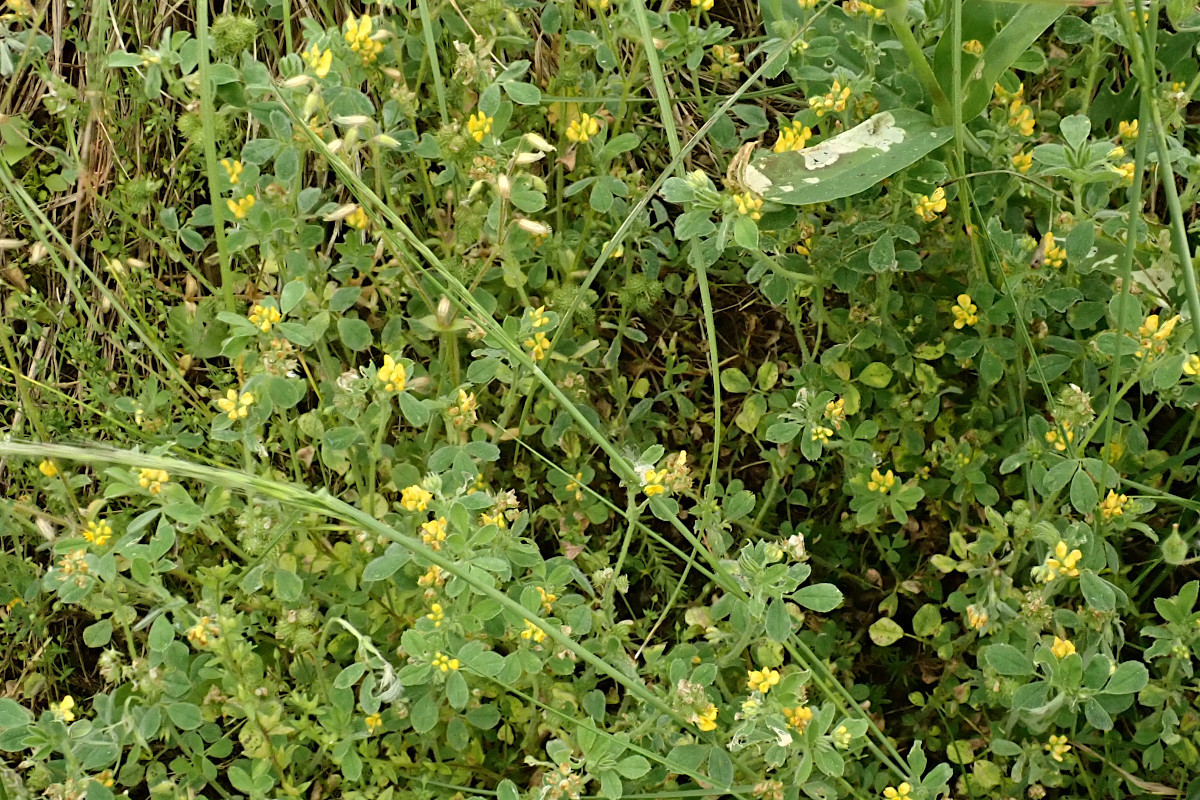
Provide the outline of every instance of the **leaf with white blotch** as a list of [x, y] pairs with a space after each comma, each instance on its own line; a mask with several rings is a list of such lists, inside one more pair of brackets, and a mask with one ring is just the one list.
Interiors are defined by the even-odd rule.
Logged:
[[865, 191], [900, 170], [914, 163], [952, 138], [952, 128], [936, 126], [928, 115], [912, 109], [897, 109], [877, 114], [855, 127], [816, 145], [796, 151], [760, 154], [745, 167], [742, 176], [744, 185], [767, 200], [786, 205], [806, 205], [827, 202]]

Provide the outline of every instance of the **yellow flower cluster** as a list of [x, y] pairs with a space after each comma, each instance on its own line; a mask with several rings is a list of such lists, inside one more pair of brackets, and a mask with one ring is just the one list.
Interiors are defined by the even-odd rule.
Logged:
[[898, 786], [885, 788], [882, 796], [888, 800], [907, 800], [911, 795], [911, 785], [907, 782], [902, 782]]
[[1194, 354], [1189, 354], [1182, 368], [1183, 373], [1192, 377], [1200, 376], [1200, 355]]
[[790, 125], [780, 129], [778, 138], [774, 147], [774, 153], [803, 150], [813, 135], [811, 128], [797, 121], [793, 121]]
[[1032, 153], [1023, 151], [1012, 155], [1011, 162], [1015, 170], [1023, 174], [1028, 172], [1031, 168], [1033, 163], [1033, 158]]
[[845, 403], [845, 399], [840, 397], [828, 402], [825, 407], [823, 413], [824, 418], [830, 421], [833, 426], [836, 430], [840, 430], [842, 425], [846, 419]]
[[431, 612], [425, 615], [427, 620], [428, 619], [433, 623], [435, 628], [440, 627], [444, 619], [444, 611], [442, 605], [439, 603], [433, 603], [431, 606]]
[[367, 716], [364, 720], [369, 733], [373, 733], [382, 726], [382, 716], [377, 712]]
[[432, 664], [434, 668], [439, 670], [444, 673], [451, 671], [457, 671], [460, 667], [460, 661], [455, 658], [450, 658], [436, 651]]
[[1143, 357], [1145, 353], [1160, 354], [1166, 351], [1166, 343], [1181, 317], [1177, 315], [1172, 318], [1160, 323], [1160, 317], [1156, 314], [1150, 314], [1139, 327], [1140, 346], [1136, 353], [1137, 357]]
[[1127, 496], [1110, 490], [1105, 498], [1100, 505], [1100, 510], [1102, 515], [1105, 520], [1111, 520], [1124, 514], [1124, 508], [1130, 500]]
[[643, 491], [648, 498], [665, 493], [666, 488], [663, 484], [667, 476], [668, 472], [665, 468], [657, 471], [650, 469], [645, 470], [643, 474]]
[[391, 355], [384, 355], [383, 364], [377, 371], [377, 380], [382, 384], [385, 392], [401, 392], [405, 390], [406, 382], [406, 370], [402, 364], [398, 364]]
[[106, 545], [110, 539], [113, 532], [111, 526], [103, 519], [97, 520], [89, 520], [86, 524], [83, 534], [83, 538], [88, 542], [98, 547], [102, 547]]
[[231, 185], [238, 184], [241, 174], [244, 170], [244, 166], [240, 160], [233, 160], [226, 158], [220, 161], [221, 166], [225, 171]]
[[545, 314], [546, 310], [545, 306], [541, 306], [535, 309], [530, 309], [528, 313], [532, 327], [536, 329], [549, 324], [551, 319]]
[[977, 57], [981, 56], [984, 48], [982, 42], [976, 39], [972, 39], [963, 43], [962, 48], [965, 53]]
[[410, 485], [402, 490], [401, 497], [401, 504], [403, 508], [409, 511], [426, 511], [428, 502], [433, 499], [433, 494], [422, 487], [418, 485]]
[[582, 113], [578, 118], [570, 121], [566, 131], [566, 136], [569, 141], [579, 143], [586, 142], [599, 133], [600, 126], [597, 118], [587, 113]]
[[1077, 564], [1082, 557], [1081, 551], [1077, 549], [1068, 550], [1068, 545], [1060, 539], [1055, 548], [1054, 555], [1047, 558], [1042, 569], [1042, 582], [1048, 582], [1061, 575], [1066, 577], [1077, 578], [1080, 574]]
[[1137, 119], [1130, 121], [1120, 121], [1118, 124], [1118, 137], [1124, 141], [1135, 141], [1139, 133], [1139, 123]]
[[220, 628], [212, 618], [206, 615], [199, 618], [196, 624], [186, 631], [186, 637], [197, 649], [207, 647], [220, 632]]
[[712, 9], [714, 5], [714, 0], [690, 0], [692, 6], [700, 9], [703, 11], [708, 11]]
[[852, 91], [849, 86], [843, 87], [838, 80], [834, 80], [830, 91], [821, 97], [809, 98], [809, 105], [819, 118], [831, 111], [839, 113], [845, 110]]
[[842, 4], [843, 11], [850, 16], [863, 15], [873, 20], [882, 20], [885, 14], [884, 10], [876, 7], [862, 0], [844, 0]]
[[170, 481], [170, 475], [165, 471], [160, 469], [142, 468], [139, 472], [139, 486], [146, 489], [152, 494], [157, 494], [161, 492], [163, 485]]
[[540, 586], [535, 587], [539, 594], [544, 612], [548, 614], [552, 613], [553, 607], [553, 603], [557, 601], [557, 595], [547, 591], [547, 590]]
[[795, 707], [784, 707], [782, 710], [788, 725], [799, 732], [803, 732], [814, 717], [814, 713], [808, 706], [802, 705]]
[[969, 626], [974, 629], [981, 630], [985, 627], [989, 618], [987, 611], [972, 604], [968, 606], [966, 610]]
[[1043, 247], [1043, 258], [1044, 262], [1048, 267], [1055, 268], [1061, 268], [1065, 262], [1066, 258], [1066, 252], [1064, 248], [1056, 244], [1055, 238], [1052, 232], [1047, 232], [1044, 236], [1042, 241]]
[[780, 671], [765, 667], [759, 670], [750, 670], [747, 674], [748, 686], [751, 691], [759, 691], [765, 695], [774, 686], [779, 684], [781, 678]]
[[43, 459], [38, 465], [38, 471], [46, 477], [51, 478], [57, 476], [59, 471], [53, 462], [47, 459]]
[[966, 326], [973, 326], [978, 322], [977, 307], [972, 301], [970, 295], [964, 293], [959, 295], [956, 299], [956, 304], [950, 308], [955, 318], [953, 323], [953, 327], [960, 330]]
[[255, 204], [256, 200], [254, 194], [249, 194], [237, 200], [231, 199], [226, 199], [226, 206], [233, 215], [235, 219], [240, 220], [245, 219], [248, 214]]
[[544, 332], [537, 331], [533, 336], [525, 341], [524, 345], [530, 349], [530, 357], [535, 362], [543, 360], [549, 352], [551, 342]]
[[229, 420], [234, 421], [238, 419], [244, 419], [248, 414], [249, 409], [255, 401], [253, 393], [245, 392], [240, 394], [234, 389], [228, 389], [224, 398], [217, 399], [216, 404], [221, 412], [225, 413]]
[[271, 306], [266, 306], [257, 304], [252, 307], [248, 317], [249, 321], [265, 333], [269, 332], [272, 326], [281, 320], [282, 316], [278, 308]]
[[532, 641], [535, 643], [540, 643], [546, 638], [546, 632], [536, 625], [529, 619], [524, 620], [525, 627], [519, 635], [523, 639]]
[[1051, 647], [1051, 653], [1058, 659], [1062, 659], [1072, 654], [1076, 654], [1076, 649], [1073, 643], [1069, 640], [1055, 636], [1054, 641]]
[[1063, 421], [1062, 426], [1065, 432], [1065, 438], [1059, 435], [1058, 431], [1054, 430], [1048, 431], [1045, 435], [1046, 442], [1052, 445], [1058, 452], [1063, 452], [1067, 449], [1068, 445], [1074, 441], [1075, 435], [1070, 421]]
[[1064, 755], [1070, 751], [1071, 747], [1067, 742], [1067, 737], [1064, 735], [1051, 735], [1047, 744], [1044, 745], [1044, 748], [1056, 762], [1062, 762]]
[[418, 585], [422, 587], [439, 586], [444, 584], [445, 579], [442, 573], [442, 569], [437, 565], [431, 565], [425, 573], [418, 578]]
[[734, 195], [733, 199], [737, 210], [740, 215], [748, 216], [755, 221], [761, 219], [762, 215], [763, 199], [752, 192], [746, 192]]
[[832, 736], [835, 746], [841, 749], [848, 749], [853, 739], [853, 735], [845, 725], [840, 725], [833, 731]]
[[436, 551], [440, 550], [447, 535], [447, 522], [445, 517], [440, 517], [423, 523], [421, 527], [422, 532], [421, 536], [423, 543], [427, 545]]
[[888, 469], [886, 473], [880, 473], [879, 468], [874, 468], [868, 481], [867, 486], [868, 490], [886, 494], [893, 488], [896, 483], [896, 478], [892, 470]]
[[1035, 124], [1032, 109], [1018, 98], [1011, 101], [1008, 111], [1008, 125], [1015, 130], [1022, 136], [1027, 137], [1033, 134]]
[[718, 714], [718, 709], [714, 704], [711, 703], [702, 711], [693, 714], [692, 720], [702, 732], [709, 732], [715, 730], [717, 726], [716, 721]]
[[64, 555], [58, 564], [59, 570], [65, 575], [74, 575], [78, 573], [81, 577], [89, 572], [89, 568], [86, 560], [87, 554], [84, 549], [77, 549]]
[[65, 722], [72, 722], [76, 717], [73, 711], [75, 703], [71, 695], [67, 695], [61, 701], [50, 703], [49, 709], [56, 719]]
[[833, 429], [819, 425], [813, 427], [812, 436], [812, 440], [820, 442], [822, 444], [827, 444], [834, 433]]
[[915, 205], [915, 211], [925, 222], [930, 222], [936, 219], [937, 215], [945, 210], [947, 206], [944, 189], [938, 186], [931, 195], [921, 195]]
[[355, 208], [352, 212], [345, 217], [345, 222], [352, 227], [358, 230], [365, 230], [368, 226], [370, 221], [368, 216], [363, 208], [360, 206]]
[[383, 50], [383, 43], [372, 39], [373, 22], [369, 15], [363, 14], [357, 21], [352, 18], [346, 22], [345, 27], [344, 37], [351, 50], [359, 54], [364, 66], [374, 61]]
[[487, 116], [480, 112], [476, 112], [469, 117], [467, 124], [467, 130], [473, 140], [478, 143], [482, 143], [485, 136], [491, 132], [494, 121], [493, 117]]
[[328, 75], [332, 62], [332, 50], [328, 49], [323, 49], [314, 43], [310, 49], [301, 53], [302, 59], [319, 79], [324, 78]]
[[1131, 161], [1113, 165], [1110, 168], [1127, 184], [1132, 184], [1135, 177], [1136, 171], [1135, 163]]

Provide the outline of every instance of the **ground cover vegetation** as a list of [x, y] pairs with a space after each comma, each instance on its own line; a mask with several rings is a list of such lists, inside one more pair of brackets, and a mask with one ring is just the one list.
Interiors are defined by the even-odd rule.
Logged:
[[1195, 275], [1200, 12], [1192, 3], [795, 0], [418, 0], [358, 5], [317, 0], [252, 0], [227, 6], [142, 0], [7, 0], [0, 17], [0, 462], [1, 798], [113, 798], [840, 798], [1200, 797], [1198, 690], [1200, 307]]

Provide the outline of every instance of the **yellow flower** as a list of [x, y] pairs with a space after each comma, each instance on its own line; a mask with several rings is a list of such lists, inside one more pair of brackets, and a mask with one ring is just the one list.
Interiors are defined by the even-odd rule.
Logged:
[[665, 493], [666, 489], [663, 483], [667, 476], [668, 472], [665, 468], [657, 471], [650, 469], [646, 469], [643, 474], [643, 491], [648, 498], [657, 495]]
[[364, 13], [358, 21], [352, 18], [346, 22], [344, 37], [351, 50], [359, 54], [364, 66], [375, 60], [383, 48], [382, 43], [371, 38], [373, 26], [372, 18]]
[[781, 128], [774, 149], [775, 153], [803, 150], [813, 134], [811, 128], [799, 122], [792, 122], [790, 126]]
[[1111, 166], [1111, 169], [1120, 176], [1125, 183], [1132, 184], [1135, 177], [1136, 170], [1134, 162], [1131, 161], [1120, 164]]
[[1031, 168], [1033, 163], [1032, 153], [1022, 151], [1013, 155], [1011, 161], [1014, 168], [1019, 172], [1023, 174], [1028, 172]]
[[896, 787], [886, 787], [882, 796], [888, 800], [904, 800], [910, 797], [911, 789], [911, 785], [907, 782], [902, 782]]
[[973, 39], [963, 43], [962, 48], [965, 53], [977, 57], [982, 55], [984, 49], [982, 44], [978, 39]]
[[714, 5], [714, 0], [690, 0], [692, 6], [700, 9], [704, 11], [708, 11], [712, 9]]
[[260, 304], [256, 304], [251, 308], [251, 312], [248, 317], [249, 321], [265, 333], [269, 332], [272, 326], [280, 321], [282, 316], [278, 308], [271, 306], [265, 306]]
[[102, 547], [107, 544], [112, 535], [112, 528], [104, 519], [98, 520], [89, 520], [86, 524], [83, 534], [84, 539], [90, 543], [98, 547]]
[[529, 310], [528, 314], [533, 328], [540, 328], [550, 323], [550, 318], [545, 314], [546, 309], [544, 305], [537, 308]]
[[969, 295], [965, 293], [958, 295], [956, 304], [950, 308], [955, 318], [953, 323], [953, 327], [960, 330], [965, 326], [973, 326], [978, 322], [977, 307], [973, 302]]
[[533, 361], [540, 361], [544, 359], [549, 351], [551, 343], [549, 339], [544, 332], [537, 331], [532, 338], [528, 339], [524, 343], [526, 347], [530, 348], [530, 356]]
[[1119, 495], [1115, 492], [1110, 490], [1100, 506], [1101, 514], [1105, 520], [1110, 520], [1116, 517], [1123, 515], [1123, 510], [1129, 499], [1126, 495], [1122, 494]]
[[227, 415], [230, 420], [244, 419], [247, 415], [250, 407], [254, 402], [254, 395], [248, 392], [239, 394], [235, 389], [229, 389], [224, 398], [219, 398], [216, 402], [219, 409]]
[[835, 746], [841, 749], [848, 749], [854, 737], [845, 725], [839, 725], [834, 731], [832, 735]]
[[822, 97], [809, 98], [809, 107], [815, 111], [819, 119], [829, 111], [840, 112], [844, 111], [851, 94], [850, 86], [843, 87], [837, 79], [832, 84], [831, 90]]
[[718, 713], [718, 709], [714, 704], [710, 703], [704, 710], [693, 714], [692, 720], [702, 732], [709, 732], [715, 730], [717, 726], [716, 721]]
[[1139, 123], [1137, 119], [1130, 121], [1120, 121], [1118, 124], [1118, 137], [1125, 141], [1135, 141], [1139, 133]]
[[460, 663], [458, 659], [448, 657], [439, 652], [436, 652], [432, 664], [434, 667], [444, 673], [450, 671], [457, 671], [460, 667]]
[[520, 634], [521, 639], [530, 640], [536, 643], [540, 643], [545, 639], [546, 635], [545, 631], [533, 623], [532, 620], [524, 619], [525, 627]]
[[382, 716], [378, 713], [369, 714], [365, 719], [365, 723], [369, 733], [373, 733], [382, 726]]
[[255, 204], [255, 198], [253, 194], [249, 194], [237, 200], [229, 199], [226, 200], [226, 206], [233, 215], [235, 219], [240, 220], [244, 219]]
[[401, 392], [405, 390], [406, 384], [406, 370], [402, 364], [398, 364], [391, 355], [384, 355], [383, 364], [377, 371], [377, 380], [383, 384], [384, 392]]
[[1044, 748], [1056, 762], [1063, 762], [1063, 756], [1071, 750], [1071, 746], [1067, 742], [1065, 735], [1050, 735], [1048, 743], [1044, 745]]
[[1014, 99], [1022, 99], [1024, 87], [1021, 83], [1016, 90], [1012, 92], [1007, 91], [998, 81], [993, 88], [993, 92], [996, 98], [1004, 101], [1008, 101]]
[[733, 199], [738, 213], [742, 215], [747, 216], [756, 221], [761, 219], [762, 213], [763, 199], [751, 192], [748, 191], [743, 193], [734, 195]]
[[1068, 545], [1061, 539], [1057, 544], [1054, 552], [1054, 556], [1048, 557], [1043, 566], [1043, 581], [1048, 582], [1059, 575], [1067, 577], [1079, 577], [1079, 570], [1077, 564], [1082, 557], [1081, 551], [1077, 549], [1068, 551]]
[[433, 603], [431, 606], [431, 612], [426, 615], [426, 618], [433, 622], [435, 627], [440, 627], [444, 618], [444, 610], [440, 603]]
[[812, 237], [808, 236], [795, 244], [794, 248], [797, 253], [806, 256], [811, 255]]
[[322, 49], [314, 43], [309, 50], [302, 52], [302, 57], [304, 61], [313, 71], [317, 78], [323, 78], [327, 76], [330, 70], [332, 62], [332, 50], [328, 49]]
[[77, 573], [81, 575], [89, 573], [89, 569], [87, 561], [87, 552], [83, 549], [78, 549], [68, 553], [63, 556], [58, 565], [59, 568], [64, 575], [73, 575]]
[[218, 634], [220, 629], [210, 617], [206, 615], [201, 617], [196, 624], [187, 630], [186, 637], [197, 649], [205, 647], [209, 645], [213, 637]]
[[1185, 361], [1183, 368], [1183, 374], [1194, 377], [1200, 375], [1200, 355], [1194, 354], [1190, 354]]
[[1066, 256], [1066, 252], [1064, 248], [1056, 244], [1055, 238], [1052, 232], [1047, 232], [1043, 238], [1044, 251], [1043, 258], [1046, 265], [1052, 268], [1061, 268], [1065, 262]]
[[969, 605], [966, 610], [969, 626], [974, 629], [978, 630], [982, 630], [985, 626], [989, 618], [987, 611], [974, 605]]
[[72, 722], [76, 717], [72, 709], [76, 706], [72, 696], [66, 695], [61, 701], [50, 704], [49, 709], [57, 719], [66, 722]]
[[831, 421], [835, 429], [840, 430], [841, 426], [846, 419], [845, 402], [845, 398], [837, 398], [828, 402], [825, 407], [823, 413], [824, 418]]
[[482, 143], [485, 136], [491, 132], [494, 121], [494, 117], [486, 116], [481, 112], [476, 112], [469, 117], [467, 125], [468, 132], [477, 143]]
[[778, 685], [781, 677], [779, 671], [771, 668], [764, 668], [757, 670], [752, 670], [748, 671], [748, 686], [751, 691], [761, 691], [764, 695], [768, 693], [771, 687]]
[[922, 195], [918, 200], [915, 207], [915, 211], [924, 221], [929, 222], [933, 221], [939, 213], [945, 211], [947, 204], [945, 197], [945, 193], [943, 187], [937, 187], [931, 195]]
[[115, 782], [111, 770], [107, 769], [93, 776], [92, 780], [107, 788], [111, 788]]
[[1073, 443], [1075, 435], [1070, 422], [1065, 420], [1062, 424], [1065, 432], [1065, 437], [1060, 437], [1059, 433], [1055, 430], [1048, 431], [1045, 435], [1045, 440], [1054, 446], [1057, 451], [1061, 452], [1065, 451], [1070, 443]]
[[423, 523], [421, 527], [422, 533], [422, 541], [436, 551], [440, 550], [443, 542], [445, 541], [447, 534], [447, 524], [445, 516], [437, 518]]
[[558, 599], [557, 595], [546, 591], [541, 585], [534, 588], [536, 588], [540, 596], [543, 606], [544, 611], [549, 615], [552, 611], [552, 604]]
[[795, 707], [786, 707], [782, 709], [784, 715], [788, 725], [799, 732], [803, 732], [814, 717], [814, 712], [807, 706], [799, 706]]
[[433, 498], [433, 494], [422, 487], [418, 485], [410, 485], [402, 490], [401, 499], [401, 504], [403, 508], [409, 511], [425, 511], [427, 507], [428, 502]]
[[852, 16], [860, 14], [867, 16], [874, 20], [879, 20], [883, 19], [885, 13], [883, 9], [874, 6], [862, 0], [843, 0], [842, 8], [845, 13]]
[[171, 479], [168, 472], [159, 469], [142, 468], [139, 472], [139, 485], [155, 495], [161, 492], [163, 485]]
[[1076, 648], [1070, 640], [1060, 638], [1055, 635], [1051, 651], [1056, 658], [1061, 659], [1076, 653]]
[[571, 120], [567, 127], [566, 136], [569, 141], [580, 143], [588, 140], [599, 133], [599, 121], [594, 117], [586, 113], [582, 113], [578, 119]]
[[240, 175], [244, 170], [244, 166], [240, 160], [232, 160], [227, 158], [221, 159], [220, 163], [226, 173], [231, 185], [236, 185], [239, 181]]
[[59, 471], [54, 463], [47, 459], [43, 459], [38, 465], [39, 472], [47, 477], [52, 478], [58, 475]]
[[435, 586], [441, 586], [444, 582], [441, 568], [436, 565], [431, 565], [428, 569], [422, 576], [418, 578], [418, 585], [424, 587]]
[[896, 482], [896, 478], [892, 470], [889, 469], [886, 473], [881, 474], [877, 467], [872, 470], [871, 476], [867, 484], [867, 488], [871, 491], [876, 491], [882, 494], [887, 494], [894, 486]]
[[358, 207], [344, 218], [346, 223], [352, 227], [359, 230], [363, 230], [367, 228], [370, 222], [369, 218], [365, 211], [360, 207]]
[[834, 433], [833, 429], [818, 425], [813, 428], [812, 436], [812, 440], [817, 441], [823, 444], [827, 444]]
[[1031, 108], [1023, 103], [1018, 99], [1013, 99], [1009, 107], [1009, 112], [1008, 125], [1016, 130], [1023, 136], [1027, 137], [1032, 135], [1035, 127], [1035, 122]]

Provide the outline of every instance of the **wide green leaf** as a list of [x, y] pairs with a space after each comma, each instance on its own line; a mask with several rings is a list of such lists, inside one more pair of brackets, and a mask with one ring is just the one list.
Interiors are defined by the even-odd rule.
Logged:
[[914, 109], [897, 109], [876, 114], [861, 124], [821, 143], [798, 151], [759, 154], [743, 171], [742, 183], [767, 200], [786, 205], [807, 205], [827, 202], [865, 191], [900, 170], [914, 163], [952, 138], [952, 128], [935, 125], [931, 117]]

